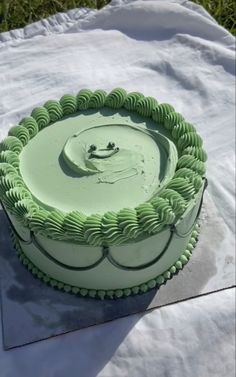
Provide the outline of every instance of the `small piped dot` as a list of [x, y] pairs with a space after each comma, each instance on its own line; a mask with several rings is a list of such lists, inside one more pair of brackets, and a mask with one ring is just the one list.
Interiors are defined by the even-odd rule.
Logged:
[[71, 293], [78, 294], [80, 290], [79, 289], [78, 287], [73, 286], [71, 290], [73, 292]]
[[69, 285], [64, 285], [64, 291], [66, 292], [70, 292], [71, 290], [71, 286]]
[[171, 266], [171, 268], [169, 270], [171, 274], [175, 274], [176, 272], [176, 267], [175, 266]]
[[115, 293], [115, 295], [117, 298], [121, 298], [123, 295], [123, 291], [121, 290], [116, 290]]
[[139, 287], [137, 286], [133, 287], [132, 290], [133, 294], [138, 294], [139, 292]]
[[88, 292], [89, 296], [89, 297], [94, 298], [96, 295], [96, 290], [89, 290], [89, 294]]
[[182, 255], [180, 258], [181, 263], [184, 265], [188, 262], [188, 258], [187, 260], [186, 256]]
[[159, 276], [158, 276], [156, 280], [158, 285], [160, 285], [164, 283], [165, 281], [164, 277], [161, 275]]
[[175, 265], [178, 270], [182, 269], [182, 265], [181, 261], [177, 261], [175, 264]]
[[151, 289], [155, 287], [156, 285], [156, 281], [153, 279], [151, 280], [147, 283], [149, 288]]
[[86, 296], [88, 294], [88, 290], [84, 288], [83, 287], [80, 291], [80, 293], [82, 296]]
[[164, 274], [164, 278], [167, 280], [171, 278], [171, 272], [170, 271], [166, 271]]

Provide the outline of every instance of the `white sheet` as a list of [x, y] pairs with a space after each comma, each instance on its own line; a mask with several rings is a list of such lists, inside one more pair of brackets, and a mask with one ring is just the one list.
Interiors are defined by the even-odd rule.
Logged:
[[[119, 85], [129, 90], [139, 90], [148, 95], [153, 95], [161, 102], [169, 102], [189, 120], [195, 124], [203, 138], [209, 155], [208, 167], [209, 191], [231, 235], [234, 231], [234, 128], [235, 111], [234, 38], [214, 21], [202, 8], [188, 1], [132, 1], [118, 0], [100, 11], [83, 9], [57, 15], [19, 30], [0, 34], [0, 138], [5, 136], [9, 127], [15, 124], [34, 107], [50, 98], [58, 98], [66, 92], [76, 92], [82, 87], [111, 89]], [[82, 376], [115, 376], [149, 377], [164, 376], [205, 376], [234, 376], [233, 348], [234, 344], [234, 289], [201, 298], [130, 317], [92, 328], [69, 334], [11, 351], [0, 350], [0, 377], [23, 376]]]

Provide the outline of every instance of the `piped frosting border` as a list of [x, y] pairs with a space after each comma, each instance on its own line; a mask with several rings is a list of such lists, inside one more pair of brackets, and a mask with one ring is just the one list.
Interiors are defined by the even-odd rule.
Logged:
[[[8, 137], [0, 143], [0, 198], [7, 210], [15, 216], [23, 225], [28, 227], [34, 232], [55, 240], [66, 240], [94, 246], [111, 245], [116, 245], [147, 237], [157, 233], [166, 226], [176, 223], [202, 186], [205, 172], [205, 163], [208, 157], [202, 146], [203, 142], [193, 125], [185, 121], [183, 116], [174, 110], [172, 106], [164, 103], [159, 105], [154, 97], [146, 97], [138, 92], [127, 93], [123, 88], [116, 88], [108, 94], [103, 90], [92, 91], [88, 89], [81, 89], [76, 97], [67, 93], [59, 101], [53, 100], [47, 101], [44, 106], [33, 109], [31, 116], [22, 119], [18, 125], [13, 127], [9, 130]], [[44, 128], [66, 116], [72, 115], [77, 112], [89, 109], [99, 109], [105, 106], [117, 110], [123, 108], [131, 112], [136, 112], [141, 116], [151, 118], [157, 123], [163, 126], [170, 132], [178, 150], [179, 157], [175, 174], [160, 193], [149, 201], [142, 204], [135, 208], [125, 208], [117, 212], [107, 212], [103, 215], [96, 214], [87, 216], [78, 211], [64, 213], [58, 210], [48, 211], [35, 202], [30, 192], [25, 185], [19, 170], [19, 156], [24, 146]]]

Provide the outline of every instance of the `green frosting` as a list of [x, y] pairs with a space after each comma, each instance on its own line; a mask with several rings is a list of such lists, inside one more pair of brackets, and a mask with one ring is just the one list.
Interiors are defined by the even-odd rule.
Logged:
[[120, 88], [115, 88], [109, 93], [106, 99], [105, 105], [112, 108], [116, 109], [120, 108], [124, 105], [127, 95], [126, 91], [124, 89]]
[[203, 162], [206, 162], [207, 160], [207, 154], [203, 148], [194, 146], [189, 146], [184, 149], [182, 153], [184, 155], [191, 155], [195, 157], [199, 160]]
[[4, 205], [5, 205], [7, 209], [12, 210], [17, 202], [22, 200], [25, 199], [30, 199], [32, 198], [29, 192], [23, 187], [19, 186], [17, 187], [11, 188], [7, 191], [6, 192], [4, 197], [3, 198]]
[[158, 103], [156, 99], [152, 97], [144, 97], [139, 100], [137, 104], [136, 111], [141, 115], [145, 117], [150, 117], [152, 114], [153, 109], [158, 105]]
[[152, 115], [153, 120], [157, 122], [158, 123], [162, 124], [169, 113], [174, 112], [174, 108], [170, 104], [164, 103], [161, 104], [153, 108]]
[[118, 245], [125, 242], [127, 238], [123, 233], [121, 228], [119, 225], [117, 216], [115, 212], [111, 211], [104, 214], [106, 215], [103, 216], [101, 224], [102, 224], [102, 231], [104, 238], [105, 243], [109, 245]]
[[167, 200], [162, 197], [157, 197], [153, 199], [152, 199], [151, 203], [155, 210], [158, 215], [159, 221], [161, 225], [171, 224], [174, 222], [175, 218], [175, 214], [168, 200]]
[[38, 133], [39, 129], [38, 125], [35, 119], [31, 116], [23, 118], [20, 122], [20, 126], [21, 125], [27, 129], [29, 133], [30, 138], [32, 138]]
[[142, 93], [138, 92], [132, 92], [128, 94], [126, 98], [123, 107], [130, 111], [134, 111], [136, 110], [138, 101], [145, 97], [144, 96]]
[[23, 146], [24, 146], [29, 142], [30, 138], [29, 132], [27, 128], [23, 126], [15, 126], [10, 129], [8, 133], [9, 136], [14, 136], [20, 140]]
[[11, 164], [5, 162], [1, 162], [0, 165], [0, 177], [3, 176], [4, 176], [10, 173], [17, 173], [16, 167], [15, 169], [12, 165], [9, 165]]
[[44, 105], [49, 114], [50, 120], [51, 122], [55, 122], [58, 120], [62, 118], [63, 114], [63, 110], [61, 105], [59, 101], [53, 100], [48, 100]]
[[177, 169], [185, 168], [189, 168], [193, 170], [195, 172], [202, 176], [205, 174], [205, 167], [204, 163], [193, 156], [191, 155], [184, 155], [180, 157], [177, 164]]
[[36, 233], [44, 233], [43, 229], [46, 223], [46, 221], [48, 217], [50, 214], [50, 212], [45, 210], [46, 209], [40, 209], [37, 211], [33, 212], [29, 219], [29, 225], [31, 230]]
[[102, 216], [97, 214], [87, 217], [87, 218], [84, 223], [84, 238], [86, 242], [94, 246], [98, 246], [102, 245], [103, 241], [103, 239], [101, 229], [101, 224]]
[[157, 233], [160, 229], [161, 223], [159, 217], [151, 203], [146, 203], [139, 205], [136, 209], [139, 222], [142, 227], [144, 231], [151, 235]]
[[19, 154], [23, 148], [23, 144], [22, 143], [17, 137], [13, 136], [7, 136], [0, 144], [0, 152], [5, 151], [9, 151], [7, 150], [17, 153], [15, 154]]
[[[203, 183], [202, 177], [205, 173], [205, 162], [207, 158], [206, 152], [202, 148], [202, 140], [192, 125], [186, 122], [181, 114], [175, 112], [173, 107], [167, 103], [158, 105], [156, 100], [152, 97], [144, 97], [140, 92], [134, 92], [127, 94], [123, 88], [117, 88], [107, 95], [103, 90], [91, 91], [83, 88], [76, 97], [69, 94], [63, 96], [59, 102], [54, 100], [47, 101], [44, 107], [38, 107], [33, 110], [30, 116], [21, 120], [20, 125], [10, 129], [8, 137], [0, 143], [0, 194], [8, 209], [14, 213], [23, 224], [28, 224], [33, 231], [53, 239], [67, 239], [96, 246], [105, 244], [112, 245], [118, 245], [146, 234], [154, 234], [158, 232], [167, 224], [171, 224], [181, 216], [186, 209], [189, 202], [200, 189]], [[118, 212], [110, 211], [102, 215], [95, 215], [87, 216], [77, 211], [66, 213], [56, 210], [48, 211], [34, 202], [22, 179], [17, 171], [19, 167], [19, 155], [24, 147], [39, 131], [50, 123], [59, 120], [65, 115], [69, 115], [78, 110], [82, 111], [91, 108], [100, 109], [103, 105], [116, 109], [123, 107], [130, 111], [135, 111], [145, 117], [151, 117], [156, 122], [164, 125], [171, 133], [176, 142], [181, 153], [176, 168], [175, 176], [165, 183], [164, 187], [149, 201], [139, 205], [136, 209], [124, 208]], [[101, 182], [113, 184], [119, 179], [109, 176], [104, 178]], [[94, 161], [87, 159], [89, 164], [97, 162], [96, 168], [106, 166], [106, 161]], [[120, 151], [116, 162], [122, 161], [124, 153]], [[96, 153], [109, 153], [102, 147]]]
[[189, 146], [201, 147], [203, 143], [203, 142], [200, 136], [194, 132], [190, 132], [183, 134], [178, 140], [177, 144], [179, 149], [182, 150]]
[[195, 192], [198, 192], [202, 185], [202, 178], [199, 174], [192, 170], [188, 168], [182, 168], [178, 170], [177, 170], [174, 176], [174, 178], [176, 178], [180, 177], [189, 179], [189, 181], [193, 183], [195, 190]]
[[93, 108], [95, 109], [102, 108], [105, 104], [106, 99], [107, 95], [107, 93], [103, 90], [96, 90], [91, 96], [89, 102], [89, 108]]
[[63, 227], [64, 225], [64, 230], [69, 239], [75, 240], [79, 242], [84, 242], [84, 237], [83, 233], [84, 225], [86, 219], [85, 215], [77, 211], [73, 211], [66, 215], [65, 217]]
[[26, 199], [23, 199], [15, 203], [14, 207], [12, 208], [15, 216], [18, 221], [22, 222], [23, 225], [28, 226], [28, 219], [32, 214], [33, 213], [39, 209], [37, 205], [33, 201], [32, 199]]
[[142, 230], [139, 225], [136, 210], [134, 209], [124, 208], [118, 212], [117, 217], [119, 227], [121, 228], [124, 235], [128, 239], [134, 239], [138, 237], [141, 234]]
[[186, 203], [184, 199], [178, 192], [171, 189], [164, 189], [160, 195], [160, 199], [161, 198], [168, 200], [173, 212], [174, 212], [176, 217], [181, 216], [184, 212], [186, 208]]
[[32, 111], [31, 116], [36, 120], [39, 130], [40, 130], [47, 126], [50, 122], [50, 116], [46, 108], [44, 107], [37, 107]]
[[0, 152], [0, 162], [2, 166], [2, 163], [7, 163], [11, 165], [14, 168], [18, 169], [19, 167], [19, 159], [17, 153], [14, 152], [9, 150], [4, 151]]
[[77, 95], [76, 99], [77, 101], [77, 109], [83, 111], [83, 110], [87, 110], [89, 106], [89, 101], [92, 95], [92, 91], [88, 89], [81, 89]]
[[164, 121], [164, 125], [166, 129], [170, 130], [172, 129], [178, 124], [184, 120], [184, 118], [180, 113], [176, 112], [171, 112], [165, 117]]
[[184, 178], [173, 178], [171, 182], [167, 185], [167, 188], [171, 189], [178, 192], [184, 199], [188, 201], [189, 200], [193, 198], [195, 193], [194, 185], [188, 180]]
[[188, 262], [192, 255], [194, 249], [198, 240], [199, 229], [199, 225], [197, 223], [192, 232], [190, 240], [186, 248], [182, 254], [176, 262], [167, 270], [163, 273], [148, 281], [139, 285], [122, 289], [110, 290], [104, 290], [88, 289], [81, 287], [72, 286], [70, 285], [54, 279], [47, 275], [34, 265], [27, 257], [22, 250], [19, 242], [16, 236], [12, 232], [11, 236], [18, 256], [20, 260], [23, 264], [32, 274], [51, 286], [52, 287], [63, 291], [69, 293], [77, 295], [84, 297], [97, 298], [102, 300], [105, 299], [116, 299], [144, 293], [151, 289], [158, 288], [182, 269]]
[[16, 171], [14, 172], [10, 172], [0, 177], [0, 186], [5, 192], [11, 189], [12, 188], [19, 186], [24, 186], [24, 183], [22, 179], [17, 173]]
[[51, 213], [46, 218], [46, 220], [44, 224], [45, 234], [51, 238], [59, 240], [61, 240], [65, 238], [63, 223], [64, 223], [64, 217], [63, 213], [57, 210], [49, 212]]
[[60, 104], [63, 112], [63, 115], [69, 115], [75, 113], [77, 109], [77, 104], [76, 97], [70, 94], [66, 94], [62, 96], [60, 100]]
[[196, 132], [196, 130], [193, 125], [184, 121], [183, 121], [173, 127], [172, 132], [172, 134], [173, 138], [177, 140], [183, 135], [190, 132]]

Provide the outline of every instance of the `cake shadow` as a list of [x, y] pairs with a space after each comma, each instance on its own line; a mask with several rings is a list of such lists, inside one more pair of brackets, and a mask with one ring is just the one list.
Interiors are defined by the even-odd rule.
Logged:
[[[6, 349], [12, 348], [70, 332], [129, 316], [129, 317], [118, 325], [114, 321], [114, 326], [121, 326], [120, 334], [111, 340], [109, 331], [105, 342], [109, 345], [105, 354], [99, 358], [102, 369], [123, 340], [147, 310], [157, 307], [166, 305], [196, 296], [200, 293], [207, 282], [215, 274], [214, 263], [214, 254], [208, 254], [207, 258], [199, 260], [203, 267], [206, 263], [212, 267], [201, 271], [200, 279], [196, 278], [196, 274], [201, 266], [188, 270], [187, 266], [158, 290], [154, 288], [146, 293], [113, 300], [102, 300], [80, 297], [54, 289], [33, 276], [25, 268], [18, 259], [10, 238], [7, 220], [4, 213], [0, 210], [0, 238], [3, 282], [2, 287], [2, 303], [4, 338], [4, 345]], [[100, 334], [96, 327], [89, 331], [94, 331]], [[130, 316], [130, 314], [144, 313], [134, 316]], [[92, 369], [90, 376], [96, 375]], [[181, 292], [181, 299], [178, 297]]]
[[[151, 291], [141, 296], [134, 296], [124, 299], [106, 300], [102, 300], [80, 297], [54, 289], [33, 276], [23, 265], [18, 259], [10, 238], [10, 234], [8, 224], [3, 211], [0, 211], [0, 234], [2, 278], [3, 283], [1, 287], [4, 336], [4, 345], [6, 349], [20, 346], [62, 334], [82, 329], [133, 314], [139, 312], [144, 312], [148, 307], [156, 291]], [[116, 349], [138, 319], [133, 319], [128, 321], [129, 325], [124, 324], [123, 329], [115, 343], [112, 342], [114, 350]]]

